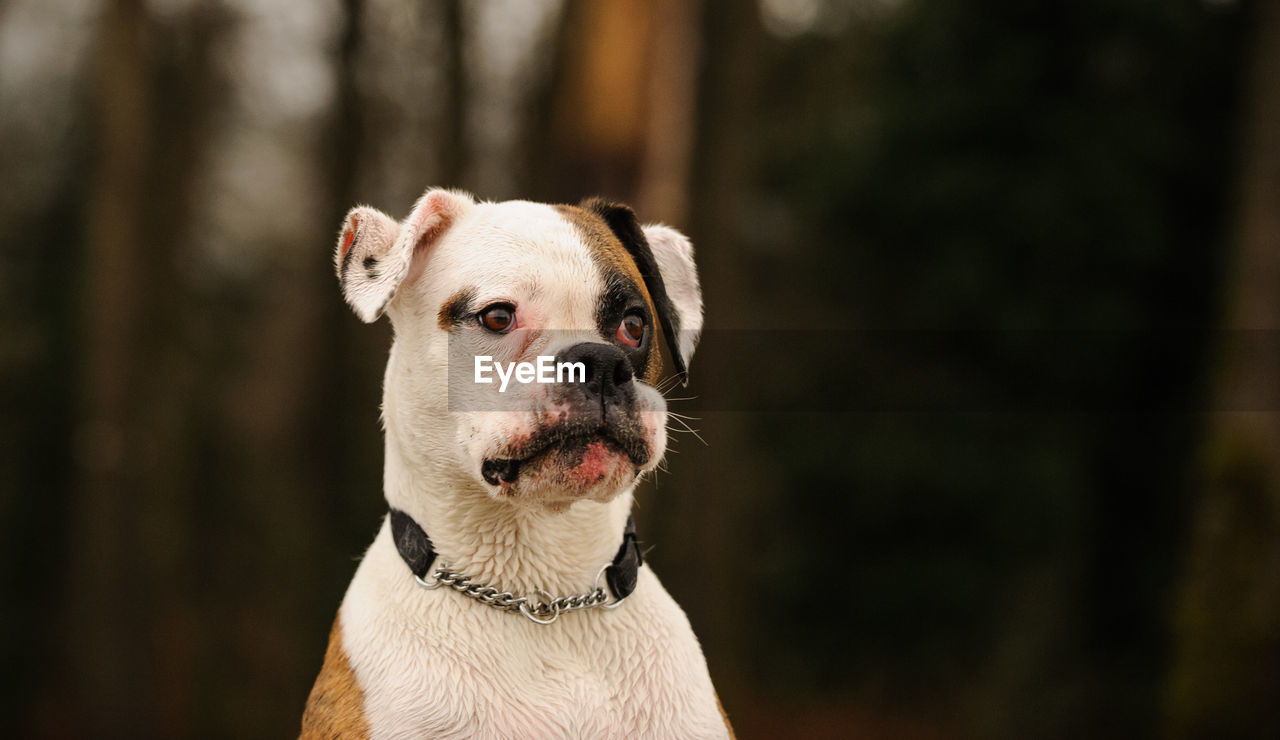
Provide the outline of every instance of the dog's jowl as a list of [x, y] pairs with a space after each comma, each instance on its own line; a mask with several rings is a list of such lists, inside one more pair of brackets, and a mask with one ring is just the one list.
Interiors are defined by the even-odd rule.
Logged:
[[344, 298], [364, 322], [388, 315], [395, 337], [385, 373], [382, 412], [385, 434], [384, 492], [389, 511], [340, 605], [323, 665], [302, 718], [303, 737], [706, 738], [731, 736], [689, 621], [643, 562], [630, 512], [635, 484], [658, 466], [666, 450], [666, 403], [658, 388], [684, 379], [702, 325], [702, 301], [690, 242], [666, 226], [642, 226], [628, 207], [596, 200], [568, 207], [523, 202], [479, 203], [463, 192], [430, 189], [401, 223], [370, 207], [355, 207], [344, 219], [334, 257]]

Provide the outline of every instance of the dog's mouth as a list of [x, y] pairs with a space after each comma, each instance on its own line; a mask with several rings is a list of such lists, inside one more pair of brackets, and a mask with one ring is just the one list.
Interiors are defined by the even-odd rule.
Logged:
[[485, 459], [481, 467], [481, 475], [488, 484], [498, 486], [515, 483], [524, 472], [551, 464], [558, 464], [567, 469], [580, 469], [602, 466], [604, 457], [626, 457], [634, 469], [638, 469], [648, 461], [648, 449], [642, 440], [626, 435], [619, 435], [606, 428], [590, 430], [554, 428], [532, 436], [527, 442], [513, 448], [510, 455]]

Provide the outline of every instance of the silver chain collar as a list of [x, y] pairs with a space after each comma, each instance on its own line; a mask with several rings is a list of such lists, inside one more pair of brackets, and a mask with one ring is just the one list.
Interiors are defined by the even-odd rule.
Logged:
[[541, 588], [535, 592], [536, 596], [528, 594], [518, 596], [510, 592], [500, 590], [492, 586], [475, 583], [471, 578], [441, 565], [431, 569], [431, 581], [415, 575], [414, 580], [425, 589], [432, 590], [446, 586], [485, 605], [507, 612], [518, 612], [538, 625], [548, 625], [556, 621], [561, 613], [600, 607], [613, 610], [626, 599], [611, 599], [610, 595], [600, 583], [608, 567], [607, 563], [598, 573], [591, 591], [577, 595], [553, 597]]

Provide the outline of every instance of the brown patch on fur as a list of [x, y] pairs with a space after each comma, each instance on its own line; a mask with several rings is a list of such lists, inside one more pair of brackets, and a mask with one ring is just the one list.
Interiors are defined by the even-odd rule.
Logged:
[[602, 217], [581, 207], [570, 205], [556, 205], [555, 207], [577, 230], [608, 280], [611, 273], [625, 278], [637, 288], [643, 297], [652, 319], [651, 349], [644, 373], [644, 381], [652, 385], [658, 381], [662, 371], [661, 338], [655, 305], [633, 258]]
[[303, 715], [300, 740], [336, 740], [350, 738], [367, 738], [370, 734], [367, 720], [364, 715], [363, 695], [342, 645], [341, 613], [333, 624], [323, 665], [311, 692]]
[[341, 249], [341, 256], [345, 258], [352, 245], [358, 226], [359, 220], [357, 216], [352, 216], [350, 220], [350, 224], [343, 238], [343, 243]]
[[443, 330], [448, 331], [462, 321], [466, 314], [471, 302], [475, 297], [475, 290], [471, 288], [464, 288], [453, 295], [441, 305], [437, 315], [438, 326]]
[[627, 276], [637, 285], [649, 300], [648, 293], [644, 286], [642, 277], [630, 255], [602, 217], [577, 206], [569, 205], [556, 205], [555, 207], [566, 219], [570, 221], [584, 238], [586, 244], [603, 265]]
[[717, 694], [716, 697], [717, 706], [721, 715], [729, 735], [730, 740], [736, 740], [736, 736], [733, 729], [726, 712]]

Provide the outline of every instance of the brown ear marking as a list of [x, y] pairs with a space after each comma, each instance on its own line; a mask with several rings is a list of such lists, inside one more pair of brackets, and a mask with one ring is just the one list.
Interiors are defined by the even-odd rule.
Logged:
[[352, 249], [355, 242], [359, 224], [359, 217], [353, 213], [350, 217], [349, 222], [344, 228], [341, 247], [341, 254], [339, 274], [340, 279], [345, 279], [347, 272], [349, 263], [354, 253]]
[[368, 738], [370, 734], [367, 720], [364, 714], [363, 694], [342, 645], [341, 612], [333, 624], [323, 665], [308, 699], [302, 720], [300, 740], [331, 740], [353, 738]]
[[680, 325], [678, 316], [668, 295], [656, 260], [633, 210], [625, 205], [611, 202], [599, 197], [585, 199], [580, 205], [581, 208], [602, 218], [630, 255], [637, 267], [653, 302], [671, 357], [672, 365], [678, 377], [687, 382], [687, 369], [678, 347]]
[[353, 243], [359, 223], [359, 216], [352, 215], [343, 240], [342, 249], [342, 257], [345, 259]]

